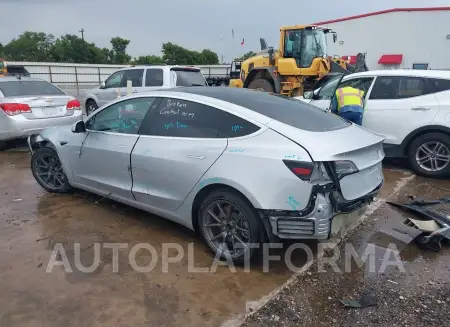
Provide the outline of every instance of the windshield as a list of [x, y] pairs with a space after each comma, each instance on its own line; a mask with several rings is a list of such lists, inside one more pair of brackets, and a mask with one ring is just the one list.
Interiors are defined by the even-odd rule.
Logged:
[[0, 80], [0, 90], [5, 97], [24, 96], [54, 95], [66, 95], [61, 90], [49, 83], [45, 81], [13, 81], [1, 82]]
[[287, 30], [285, 36], [285, 42], [284, 57], [289, 58], [295, 58], [297, 62], [297, 67], [310, 67], [314, 58], [327, 56], [327, 52], [326, 33], [321, 29], [311, 29]]

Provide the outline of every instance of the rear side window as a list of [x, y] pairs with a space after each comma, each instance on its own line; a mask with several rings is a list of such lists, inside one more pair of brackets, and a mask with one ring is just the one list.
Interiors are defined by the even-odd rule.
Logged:
[[46, 95], [64, 95], [66, 94], [50, 83], [43, 81], [20, 81], [16, 81], [0, 82], [0, 90], [5, 97], [24, 96], [31, 95], [29, 96]]
[[439, 92], [446, 91], [450, 90], [450, 80], [444, 79], [439, 79], [429, 78], [427, 79], [433, 90], [433, 92]]
[[122, 88], [127, 86], [127, 81], [130, 80], [132, 81], [132, 87], [142, 87], [143, 83], [143, 74], [144, 70], [142, 69], [132, 69], [125, 71], [125, 73], [121, 83]]
[[207, 83], [204, 78], [201, 72], [202, 71], [192, 70], [183, 70], [173, 69], [171, 70], [175, 72], [176, 78], [176, 86], [207, 86]]
[[386, 77], [378, 77], [375, 82], [374, 86], [370, 95], [370, 99], [402, 99], [414, 97], [429, 94], [430, 92], [423, 78], [415, 77], [398, 77], [394, 76], [390, 77], [384, 76]]
[[147, 69], [146, 72], [146, 77], [145, 86], [152, 87], [159, 86], [163, 86], [163, 70], [161, 69]]
[[143, 131], [142, 134], [159, 136], [174, 137], [205, 138], [225, 138], [238, 137], [251, 134], [257, 131], [259, 127], [247, 121], [225, 111], [202, 104], [190, 101], [168, 98], [162, 99], [162, 101], [153, 118], [148, 131]]

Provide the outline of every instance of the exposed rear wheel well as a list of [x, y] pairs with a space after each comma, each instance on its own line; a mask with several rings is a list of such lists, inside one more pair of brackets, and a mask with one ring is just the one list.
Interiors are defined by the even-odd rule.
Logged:
[[92, 102], [96, 103], [96, 101], [92, 98], [87, 98], [85, 104], [86, 108], [88, 106], [86, 105], [90, 102]]
[[223, 184], [215, 183], [217, 184], [211, 184], [203, 188], [196, 196], [193, 203], [191, 215], [192, 223], [195, 231], [198, 232], [198, 222], [197, 215], [201, 205], [203, 201], [208, 195], [214, 191], [219, 190], [226, 190], [237, 194], [241, 196], [248, 203], [251, 208], [254, 208], [252, 204], [245, 195], [236, 189], [230, 186]]

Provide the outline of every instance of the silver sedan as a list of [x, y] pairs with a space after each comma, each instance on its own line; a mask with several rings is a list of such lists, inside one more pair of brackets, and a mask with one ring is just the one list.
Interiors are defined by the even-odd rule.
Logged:
[[210, 248], [219, 256], [240, 263], [254, 252], [253, 244], [280, 239], [328, 239], [332, 220], [338, 213], [349, 213], [372, 201], [383, 184], [382, 161], [384, 155], [382, 147], [383, 138], [331, 114], [299, 101], [284, 97], [247, 89], [191, 87], [145, 93], [122, 98], [108, 104], [72, 126], [45, 130], [38, 135], [32, 135], [28, 140], [32, 153], [32, 171], [38, 183], [49, 192], [67, 192], [72, 188], [83, 189], [141, 209], [179, 223], [200, 233]]
[[73, 97], [68, 95], [58, 88], [50, 83], [41, 79], [26, 77], [2, 77], [0, 80], [0, 149], [6, 145], [6, 141], [28, 137], [30, 134], [37, 133], [47, 127], [69, 125], [80, 120], [82, 116], [82, 112], [79, 101]]

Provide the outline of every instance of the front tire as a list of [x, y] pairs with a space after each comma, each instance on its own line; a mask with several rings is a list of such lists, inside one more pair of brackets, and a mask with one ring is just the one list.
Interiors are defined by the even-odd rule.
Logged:
[[408, 148], [407, 157], [413, 171], [419, 175], [432, 178], [442, 178], [450, 175], [450, 136], [440, 133], [428, 133], [419, 136], [412, 141]]
[[86, 113], [88, 116], [93, 112], [98, 109], [98, 105], [97, 104], [94, 100], [88, 100], [86, 103]]
[[267, 92], [274, 93], [274, 88], [271, 82], [267, 79], [261, 78], [257, 78], [259, 79], [256, 79], [251, 82], [250, 83], [248, 87], [249, 89], [253, 89], [262, 90]]
[[253, 256], [257, 249], [250, 247], [251, 243], [260, 245], [262, 241], [262, 223], [260, 218], [254, 208], [244, 197], [237, 193], [226, 189], [221, 189], [212, 192], [205, 198], [200, 207], [198, 214], [198, 224], [200, 232], [210, 249], [222, 260], [232, 260], [234, 264], [240, 265]]
[[31, 168], [33, 175], [36, 180], [43, 188], [49, 192], [58, 193], [67, 193], [71, 189], [59, 158], [55, 150], [47, 147], [43, 147], [36, 150], [33, 154], [31, 160]]

